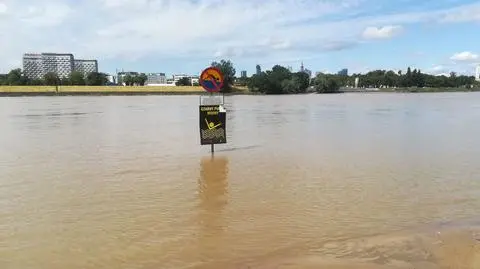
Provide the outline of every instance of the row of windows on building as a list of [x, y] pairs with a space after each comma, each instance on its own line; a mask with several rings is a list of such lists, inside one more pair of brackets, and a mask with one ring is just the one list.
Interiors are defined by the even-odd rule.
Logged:
[[56, 74], [62, 78], [69, 77], [72, 72], [76, 71], [86, 75], [93, 72], [98, 72], [98, 64], [97, 60], [88, 60], [74, 59], [73, 54], [42, 53], [41, 54], [25, 53], [23, 57], [23, 71], [26, 77], [33, 79], [42, 79], [46, 74], [51, 72]]

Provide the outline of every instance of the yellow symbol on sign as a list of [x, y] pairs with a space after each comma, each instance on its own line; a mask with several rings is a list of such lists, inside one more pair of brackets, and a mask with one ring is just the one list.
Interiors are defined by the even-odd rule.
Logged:
[[220, 73], [215, 69], [208, 69], [202, 74], [201, 79], [206, 81], [209, 80], [213, 79], [219, 82], [223, 79]]
[[212, 122], [208, 122], [208, 121], [205, 117], [205, 121], [209, 130], [211, 130], [215, 129], [220, 126], [221, 126], [221, 123], [220, 123], [216, 125]]

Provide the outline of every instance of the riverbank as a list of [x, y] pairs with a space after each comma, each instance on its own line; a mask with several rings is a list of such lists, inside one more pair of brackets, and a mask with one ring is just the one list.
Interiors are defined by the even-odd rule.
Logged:
[[[58, 89], [54, 86], [0, 86], [0, 96], [8, 97], [21, 96], [90, 96], [112, 96], [117, 95], [121, 96], [126, 95], [197, 95], [206, 93], [201, 86], [128, 86], [130, 87], [122, 86], [59, 86]], [[230, 94], [248, 94], [249, 92], [247, 88], [236, 87]]]
[[[205, 94], [206, 92], [202, 87], [198, 86], [58, 86], [58, 92], [55, 86], [0, 86], [0, 97], [35, 96], [123, 96], [146, 95], [196, 95]], [[414, 87], [410, 88], [341, 88], [338, 93], [430, 93], [453, 92], [479, 92], [480, 88], [419, 88]], [[228, 95], [257, 95], [262, 93], [251, 92], [245, 87], [234, 87], [233, 91]], [[313, 90], [306, 93], [309, 94], [315, 93]]]

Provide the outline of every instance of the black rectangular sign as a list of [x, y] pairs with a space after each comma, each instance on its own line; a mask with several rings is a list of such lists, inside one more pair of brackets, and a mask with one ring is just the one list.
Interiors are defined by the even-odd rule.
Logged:
[[221, 105], [200, 105], [200, 135], [201, 145], [214, 144], [222, 144], [227, 142], [226, 137], [226, 112]]

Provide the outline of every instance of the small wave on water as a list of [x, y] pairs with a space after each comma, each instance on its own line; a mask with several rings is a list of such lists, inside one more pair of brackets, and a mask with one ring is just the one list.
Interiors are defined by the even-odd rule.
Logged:
[[410, 269], [414, 268], [425, 269], [442, 269], [447, 268], [480, 269], [480, 219], [466, 221], [438, 223], [417, 229], [382, 235], [353, 239], [337, 242], [325, 242], [320, 248], [312, 249], [303, 255], [295, 256], [284, 255], [265, 257], [246, 265], [238, 265], [224, 268], [247, 269], [324, 269]]
[[52, 113], [36, 114], [12, 115], [12, 117], [32, 118], [52, 117], [61, 117], [76, 116], [80, 116], [92, 114], [101, 114], [101, 112], [88, 113], [80, 112], [50, 112]]

